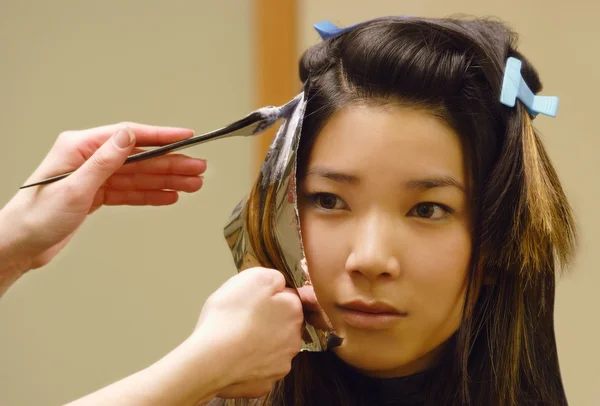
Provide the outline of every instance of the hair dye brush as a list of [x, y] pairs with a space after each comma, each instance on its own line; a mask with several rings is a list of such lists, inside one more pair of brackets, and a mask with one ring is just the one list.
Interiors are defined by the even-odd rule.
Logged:
[[[225, 127], [203, 134], [194, 136], [190, 138], [174, 142], [154, 149], [141, 152], [131, 155], [127, 158], [124, 164], [128, 164], [149, 159], [187, 148], [192, 146], [211, 141], [225, 138], [241, 136], [254, 136], [262, 133], [269, 128], [279, 120], [289, 114], [298, 102], [300, 98], [299, 95], [286, 104], [278, 107], [268, 106], [260, 108], [252, 112], [245, 117], [230, 124]], [[36, 182], [21, 186], [20, 189], [51, 183], [67, 177], [75, 171], [64, 173]]]

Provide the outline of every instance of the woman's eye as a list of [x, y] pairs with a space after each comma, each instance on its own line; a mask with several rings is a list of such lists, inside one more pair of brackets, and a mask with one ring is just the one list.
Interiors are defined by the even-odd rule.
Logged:
[[325, 210], [333, 210], [340, 209], [344, 208], [344, 204], [342, 200], [336, 196], [332, 194], [326, 193], [316, 193], [312, 195], [312, 199], [317, 206]]
[[452, 211], [447, 207], [439, 204], [431, 203], [418, 203], [411, 211], [414, 215], [418, 217], [427, 219], [438, 220], [447, 216]]

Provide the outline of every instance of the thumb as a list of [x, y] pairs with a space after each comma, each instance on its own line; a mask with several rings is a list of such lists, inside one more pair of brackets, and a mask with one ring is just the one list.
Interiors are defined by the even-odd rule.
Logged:
[[122, 166], [135, 145], [135, 134], [128, 128], [121, 128], [99, 148], [94, 153], [87, 161], [70, 176], [73, 182], [83, 189], [81, 193], [85, 194], [94, 195], [97, 191], [106, 181], [114, 173]]
[[317, 299], [314, 289], [311, 285], [305, 285], [305, 286], [298, 288], [297, 291], [304, 308], [311, 311], [320, 311], [320, 306]]

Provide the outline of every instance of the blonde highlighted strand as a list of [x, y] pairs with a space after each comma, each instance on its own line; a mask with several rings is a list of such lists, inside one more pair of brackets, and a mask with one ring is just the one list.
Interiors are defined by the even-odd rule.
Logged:
[[548, 258], [550, 254], [559, 266], [568, 267], [574, 255], [577, 235], [574, 226], [574, 215], [563, 190], [556, 172], [527, 111], [523, 105], [518, 106], [521, 125], [524, 185], [525, 189], [520, 201], [518, 211], [519, 215], [515, 217], [516, 224], [514, 230], [519, 232], [520, 250], [519, 260], [522, 270], [528, 269], [535, 272], [547, 271], [554, 267], [549, 267]]

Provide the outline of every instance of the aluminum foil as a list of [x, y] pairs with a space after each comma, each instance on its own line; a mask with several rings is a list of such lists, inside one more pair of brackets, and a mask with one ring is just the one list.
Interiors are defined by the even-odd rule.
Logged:
[[[298, 95], [279, 111], [283, 120], [270, 147], [253, 190], [234, 209], [225, 227], [224, 232], [227, 243], [231, 250], [235, 264], [239, 272], [249, 268], [259, 266], [277, 269], [284, 274], [288, 286], [297, 289], [311, 284], [303, 248], [297, 202], [296, 184], [297, 154], [307, 100], [304, 92]], [[331, 328], [324, 329], [305, 320], [302, 333], [303, 344], [302, 351], [324, 351], [340, 344], [341, 340]], [[270, 245], [268, 250], [264, 248], [265, 244]], [[274, 255], [268, 256], [267, 251]], [[260, 237], [253, 239], [252, 235]], [[250, 235], [249, 230], [255, 231]]]

